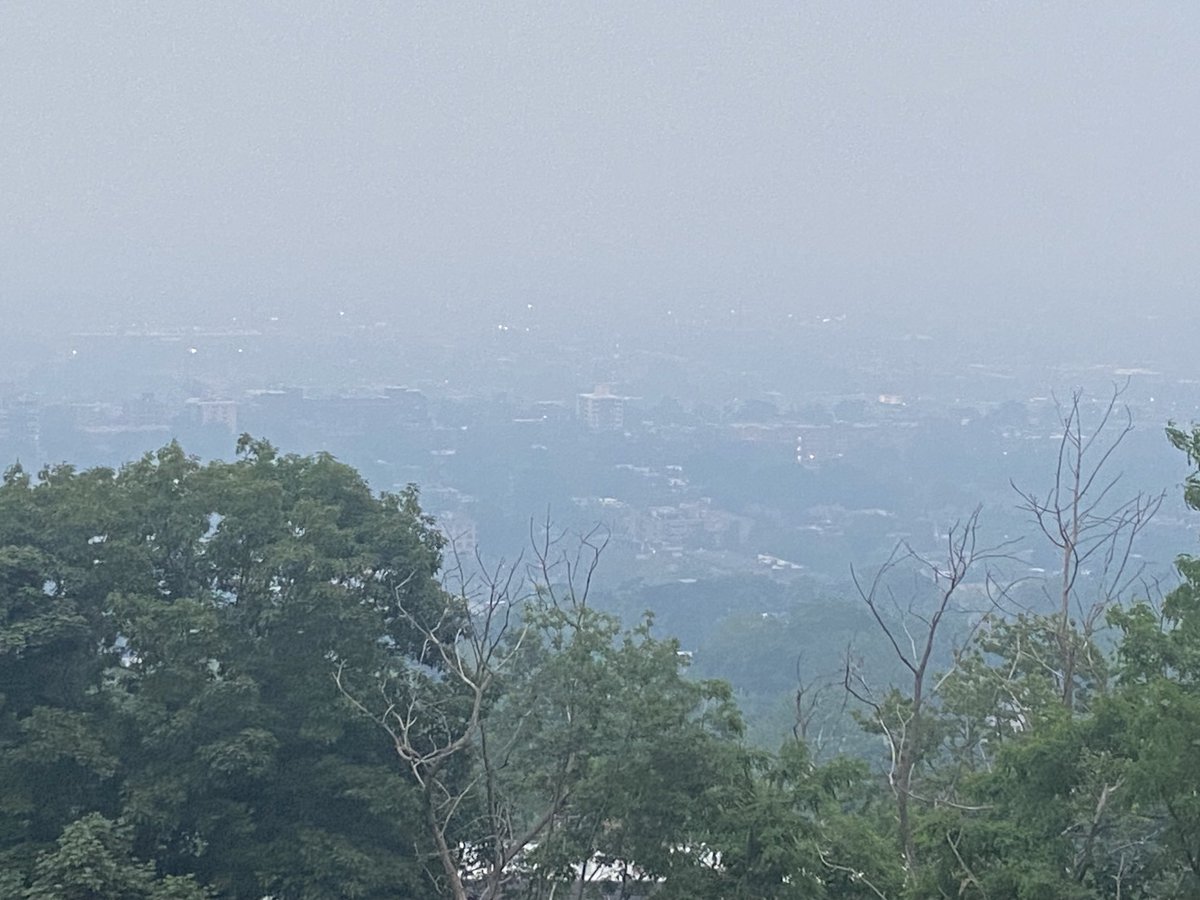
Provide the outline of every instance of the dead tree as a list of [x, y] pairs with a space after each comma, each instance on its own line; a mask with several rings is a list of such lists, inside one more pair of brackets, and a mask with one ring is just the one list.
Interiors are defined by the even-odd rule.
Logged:
[[[479, 775], [473, 774], [465, 780], [447, 775], [451, 762], [471, 752], [478, 737], [485, 711], [492, 699], [497, 680], [519, 650], [523, 634], [511, 635], [516, 566], [499, 566], [482, 579], [465, 578], [461, 561], [450, 571], [457, 576], [458, 593], [447, 592], [445, 604], [437, 621], [430, 621], [405, 607], [398, 587], [395, 594], [399, 615], [418, 635], [421, 646], [408, 658], [395, 660], [389, 670], [368, 674], [376, 689], [372, 695], [351, 687], [344, 662], [334, 670], [335, 684], [350, 704], [384, 731], [421, 793], [425, 823], [449, 892], [457, 900], [467, 900], [461, 849], [450, 840], [450, 831], [463, 804], [478, 787]], [[482, 592], [475, 586], [482, 580]]]
[[[582, 615], [605, 542], [594, 532], [582, 537], [568, 554], [562, 534], [552, 535], [548, 522], [533, 546], [533, 562], [500, 563], [488, 569], [478, 557], [469, 565], [452, 549], [443, 581], [445, 604], [437, 621], [431, 621], [404, 607], [398, 587], [395, 594], [399, 614], [419, 638], [419, 649], [384, 672], [352, 673], [341, 663], [333, 674], [338, 688], [353, 708], [379, 726], [421, 792], [426, 826], [447, 892], [457, 900], [468, 900], [468, 883], [479, 882], [477, 897], [488, 900], [502, 897], [513, 876], [513, 863], [549, 829], [568, 803], [577, 766], [570, 756], [558, 761], [539, 809], [531, 813], [506, 792], [501, 777], [524, 733], [525, 713], [516, 705], [502, 734], [496, 735], [491, 714], [504, 696], [504, 680], [512, 674], [533, 628], [522, 616], [531, 603], [549, 604]], [[466, 823], [474, 840], [468, 847], [452, 839], [454, 829]], [[476, 817], [465, 823], [461, 820], [468, 807]]]
[[[1132, 554], [1135, 540], [1159, 509], [1166, 494], [1137, 493], [1126, 499], [1113, 498], [1123, 475], [1112, 467], [1115, 454], [1134, 426], [1129, 408], [1119, 404], [1127, 385], [1116, 386], [1094, 425], [1085, 429], [1081, 390], [1074, 390], [1068, 403], [1057, 405], [1061, 428], [1053, 485], [1044, 495], [1012, 485], [1020, 498], [1019, 508], [1029, 513], [1058, 556], [1062, 568], [1052, 596], [1055, 610], [1051, 625], [1059, 656], [1057, 664], [1062, 703], [1069, 711], [1076, 708], [1076, 683], [1081, 667], [1089, 664], [1093, 636], [1107, 609], [1125, 595], [1144, 573]], [[1092, 576], [1097, 589], [1090, 602], [1079, 595], [1080, 578]]]
[[[941, 637], [941, 631], [971, 573], [1005, 557], [1008, 544], [984, 547], [978, 545], [979, 508], [966, 519], [952, 526], [945, 537], [945, 557], [936, 559], [916, 551], [906, 542], [899, 543], [868, 583], [852, 568], [854, 587], [895, 657], [907, 672], [907, 694], [893, 688], [886, 697], [874, 693], [860, 668], [847, 653], [842, 682], [847, 693], [866, 708], [869, 722], [883, 734], [889, 754], [887, 777], [896, 805], [899, 844], [910, 878], [916, 873], [918, 864], [912, 815], [914, 803], [927, 799], [917, 793], [916, 774], [930, 750], [930, 702], [945, 674], [935, 684], [931, 668]], [[932, 584], [934, 594], [923, 610], [915, 597], [902, 605], [893, 588], [895, 577], [910, 567]]]
[[792, 729], [794, 739], [810, 747], [814, 757], [819, 756], [824, 748], [829, 715], [824, 702], [830, 691], [838, 685], [838, 674], [812, 677], [805, 674], [804, 657], [801, 653], [796, 659], [796, 688], [794, 696], [794, 721]]

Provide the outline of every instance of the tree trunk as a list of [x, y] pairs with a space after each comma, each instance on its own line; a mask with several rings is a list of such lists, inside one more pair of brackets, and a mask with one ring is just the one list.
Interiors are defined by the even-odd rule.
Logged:
[[897, 760], [897, 807], [900, 842], [910, 882], [915, 876], [917, 869], [917, 857], [910, 813], [911, 792], [913, 777], [921, 744], [924, 666], [915, 673], [913, 695], [912, 718], [906, 730]]
[[1080, 476], [1077, 468], [1073, 487], [1071, 512], [1070, 535], [1064, 538], [1063, 557], [1062, 589], [1058, 641], [1062, 658], [1063, 681], [1062, 688], [1063, 705], [1070, 712], [1074, 711], [1075, 644], [1070, 619], [1070, 602], [1075, 574], [1075, 555], [1079, 537], [1079, 504], [1081, 496]]
[[444, 833], [438, 823], [433, 807], [429, 783], [425, 791], [425, 804], [426, 821], [437, 848], [439, 858], [441, 862], [454, 900], [468, 900], [461, 876], [458, 870], [457, 862], [446, 841]]

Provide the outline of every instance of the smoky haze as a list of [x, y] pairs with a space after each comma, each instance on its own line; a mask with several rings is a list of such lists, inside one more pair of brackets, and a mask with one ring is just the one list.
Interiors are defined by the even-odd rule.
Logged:
[[1200, 10], [1181, 4], [1095, 5], [757, 3], [613, 4], [40, 3], [6, 4], [0, 18], [0, 311], [13, 320], [58, 325], [60, 315], [122, 321], [232, 315], [243, 310], [314, 315], [337, 305], [389, 316], [486, 315], [529, 300], [559, 313], [586, 307], [622, 311], [737, 305], [768, 311], [836, 308], [920, 310], [1119, 311], [1134, 304], [1167, 313], [1186, 308], [1197, 286], [1194, 251], [1200, 232], [1196, 166]]

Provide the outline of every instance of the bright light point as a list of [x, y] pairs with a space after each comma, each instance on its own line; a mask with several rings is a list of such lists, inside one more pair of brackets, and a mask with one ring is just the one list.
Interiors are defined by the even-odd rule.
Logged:
[[198, 353], [198, 349], [194, 347], [192, 347], [188, 349], [189, 354], [194, 354]]

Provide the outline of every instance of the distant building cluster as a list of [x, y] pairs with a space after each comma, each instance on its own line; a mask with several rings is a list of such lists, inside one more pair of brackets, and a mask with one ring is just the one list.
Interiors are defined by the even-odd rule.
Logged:
[[191, 398], [186, 401], [185, 407], [193, 422], [202, 428], [217, 427], [231, 435], [236, 435], [238, 431], [238, 404], [231, 400], [204, 400], [196, 398]]
[[709, 497], [701, 497], [694, 500], [682, 500], [675, 504], [638, 508], [616, 498], [575, 498], [575, 503], [584, 515], [604, 524], [611, 532], [612, 537], [643, 553], [680, 552], [701, 548], [710, 549], [736, 549], [747, 545], [753, 525], [753, 519], [716, 508]]
[[0, 456], [41, 462], [63, 459], [83, 459], [109, 465], [133, 458], [177, 438], [190, 450], [203, 456], [222, 456], [231, 453], [237, 435], [243, 431], [266, 436], [278, 443], [321, 444], [347, 439], [373, 439], [384, 444], [395, 431], [429, 425], [429, 411], [425, 396], [418, 390], [390, 387], [371, 394], [311, 398], [299, 389], [248, 390], [238, 400], [230, 397], [185, 397], [167, 400], [148, 393], [120, 402], [43, 402], [27, 397], [0, 399]]
[[[763, 359], [745, 353], [746, 341], [718, 329], [603, 344], [591, 335], [504, 331], [472, 344], [447, 323], [447, 333], [431, 343], [415, 341], [407, 328], [339, 323], [326, 334], [286, 333], [275, 319], [254, 329], [121, 330], [72, 336], [39, 368], [0, 384], [0, 465], [19, 460], [28, 470], [65, 460], [84, 466], [120, 464], [175, 439], [200, 457], [231, 457], [240, 432], [265, 438], [288, 452], [328, 452], [355, 466], [375, 489], [398, 490], [415, 483], [447, 543], [466, 559], [482, 552], [514, 553], [529, 542], [530, 522], [543, 516], [582, 532], [600, 521], [631, 560], [666, 554], [681, 565], [713, 561], [790, 574], [796, 565], [844, 573], [846, 559], [932, 533], [929, 523], [984, 490], [981, 472], [1023, 477], [1058, 435], [1055, 399], [1044, 392], [1045, 375], [950, 353], [927, 375], [900, 364], [916, 346], [897, 335], [886, 355], [870, 340], [833, 335], [833, 320], [758, 335]], [[1113, 374], [1145, 384], [1134, 411], [1140, 422], [1196, 418], [1195, 382], [1144, 370], [1118, 369]], [[1146, 432], [1144, 455], [1161, 456], [1157, 433]], [[1054, 378], [1082, 378], [1085, 370], [1056, 372]]]

